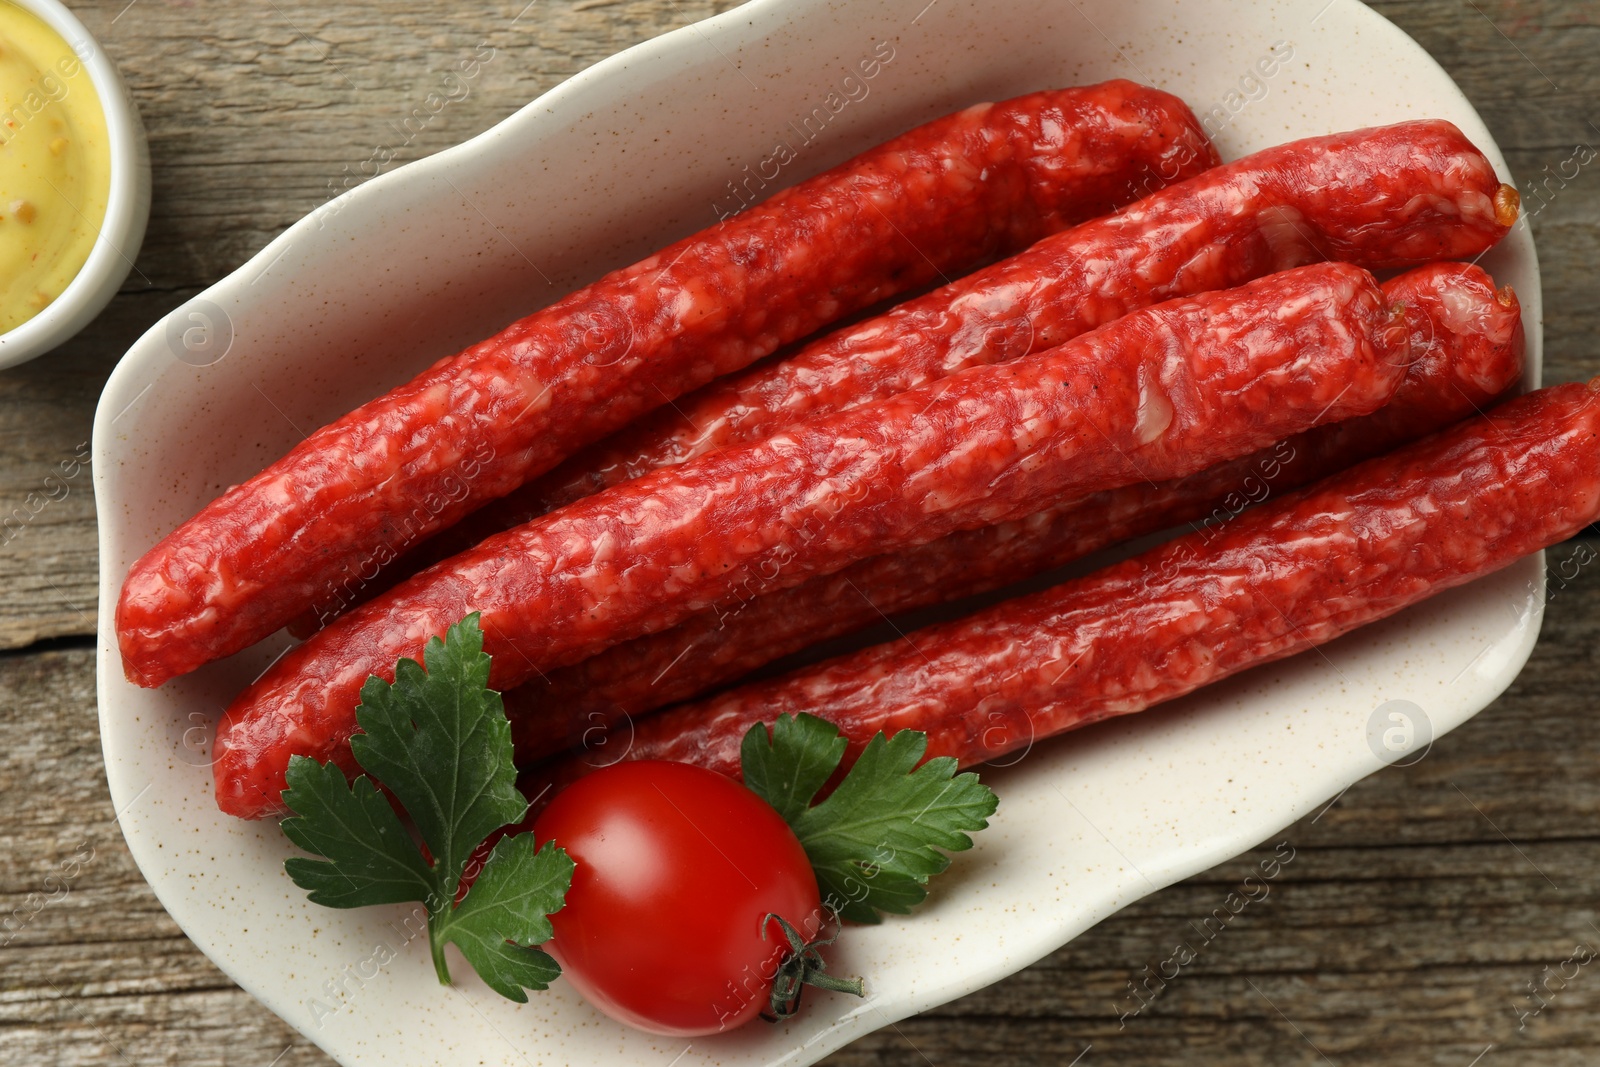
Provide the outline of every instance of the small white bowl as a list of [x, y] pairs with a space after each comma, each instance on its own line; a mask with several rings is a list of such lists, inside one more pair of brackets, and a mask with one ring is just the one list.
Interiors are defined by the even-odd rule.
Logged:
[[11, 0], [23, 9], [36, 15], [72, 47], [90, 78], [105, 115], [110, 153], [111, 172], [106, 214], [96, 241], [85, 264], [64, 291], [35, 317], [0, 335], [0, 369], [17, 365], [54, 349], [82, 330], [108, 303], [131, 270], [145, 233], [151, 202], [151, 176], [147, 142], [139, 114], [116, 65], [73, 13], [58, 0]]

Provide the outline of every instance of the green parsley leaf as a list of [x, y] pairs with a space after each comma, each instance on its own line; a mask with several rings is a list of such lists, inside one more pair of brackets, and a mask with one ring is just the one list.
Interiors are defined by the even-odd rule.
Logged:
[[[525, 988], [544, 989], [561, 971], [554, 959], [534, 946], [551, 938], [548, 915], [562, 907], [575, 865], [553, 842], [537, 850], [531, 833], [508, 836], [497, 843], [470, 890], [456, 903], [463, 872], [472, 852], [493, 832], [524, 817], [528, 804], [517, 790], [509, 726], [499, 694], [487, 688], [490, 657], [482, 651], [483, 637], [474, 613], [425, 646], [425, 667], [410, 659], [400, 659], [392, 685], [372, 676], [363, 687], [357, 720], [363, 732], [351, 738], [353, 754], [366, 774], [349, 784], [339, 766], [302, 757], [291, 758], [283, 799], [293, 814], [281, 824], [292, 843], [322, 859], [295, 857], [285, 861], [286, 874], [316, 903], [340, 909], [420, 900], [428, 911], [431, 952], [441, 983], [450, 983], [443, 945], [453, 941], [489, 986], [512, 1000], [526, 1001]], [[380, 780], [411, 817], [431, 859], [425, 857], [373, 780]]]
[[847, 747], [846, 739], [835, 726], [815, 716], [802, 714], [798, 718], [785, 714], [773, 724], [770, 740], [765, 729], [753, 728], [745, 734], [741, 749], [741, 774], [745, 785], [762, 797], [792, 825], [804, 812], [839, 764]]
[[575, 865], [566, 852], [550, 841], [537, 850], [533, 835], [525, 832], [497, 842], [475, 883], [458, 908], [444, 918], [440, 941], [455, 942], [469, 962], [491, 988], [513, 1001], [526, 1002], [524, 988], [545, 989], [561, 971], [554, 959], [533, 945], [549, 940], [553, 933], [548, 916], [562, 907]]
[[345, 908], [423, 900], [436, 886], [434, 872], [420, 854], [389, 802], [364, 775], [351, 784], [336, 763], [323, 764], [303, 756], [292, 756], [285, 776], [289, 786], [282, 797], [291, 810], [308, 814], [284, 819], [280, 826], [291, 841], [305, 851], [328, 858], [320, 861], [297, 857], [285, 860], [286, 870], [296, 885], [310, 891], [310, 901], [330, 907]]
[[432, 637], [423, 649], [426, 668], [409, 658], [399, 660], [392, 685], [373, 675], [364, 684], [356, 717], [362, 732], [350, 738], [355, 760], [397, 797], [423, 838], [445, 883], [458, 881], [473, 850], [494, 830], [520, 820], [529, 806], [517, 788], [510, 729], [499, 694], [487, 688], [491, 657], [482, 651], [483, 638], [476, 612], [449, 629], [443, 641]]
[[884, 912], [905, 913], [926, 898], [928, 878], [949, 867], [947, 852], [971, 848], [970, 833], [985, 828], [999, 800], [972, 772], [956, 775], [957, 760], [942, 756], [917, 767], [927, 747], [926, 733], [904, 729], [888, 739], [881, 731], [871, 740], [836, 790], [819, 804], [809, 802], [837, 767], [846, 745], [835, 727], [811, 715], [781, 715], [770, 731], [759, 723], [746, 734], [741, 752], [745, 783], [784, 814], [804, 847], [816, 873], [824, 904], [845, 920], [876, 924]]

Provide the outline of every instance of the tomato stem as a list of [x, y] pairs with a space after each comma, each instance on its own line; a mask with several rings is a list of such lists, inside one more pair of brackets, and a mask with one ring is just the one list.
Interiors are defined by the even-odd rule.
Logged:
[[798, 1011], [803, 990], [806, 985], [864, 997], [864, 983], [862, 978], [844, 978], [827, 973], [820, 949], [833, 943], [837, 936], [806, 941], [795, 927], [774, 912], [763, 916], [761, 927], [762, 939], [766, 940], [768, 924], [776, 921], [789, 943], [791, 952], [782, 960], [774, 980], [769, 1007], [774, 1021], [790, 1017]]

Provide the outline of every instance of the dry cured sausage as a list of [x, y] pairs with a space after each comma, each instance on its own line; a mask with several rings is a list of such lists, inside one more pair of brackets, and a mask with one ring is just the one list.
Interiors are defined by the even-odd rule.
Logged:
[[1276, 274], [1240, 288], [1167, 302], [1132, 314], [1056, 348], [1013, 362], [973, 368], [885, 400], [791, 427], [761, 441], [627, 482], [497, 537], [425, 571], [342, 618], [287, 654], [236, 699], [223, 717], [214, 751], [219, 804], [234, 815], [266, 815], [278, 809], [283, 772], [292, 753], [350, 762], [348, 743], [361, 686], [371, 674], [391, 678], [398, 658], [419, 656], [425, 641], [473, 611], [480, 613], [496, 689], [520, 683], [542, 669], [578, 661], [609, 645], [674, 625], [693, 614], [836, 571], [862, 558], [1035, 513], [1050, 504], [1136, 481], [1181, 477], [1316, 425], [1369, 413], [1388, 401], [1406, 372], [1411, 347], [1404, 316], [1365, 270], [1344, 264], [1322, 264]]

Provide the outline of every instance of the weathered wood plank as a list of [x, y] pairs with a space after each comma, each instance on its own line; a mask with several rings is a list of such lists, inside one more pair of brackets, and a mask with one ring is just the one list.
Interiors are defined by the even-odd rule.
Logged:
[[[732, 5], [726, 1], [635, 0], [603, 6], [514, 0], [442, 21], [437, 0], [411, 0], [379, 7], [285, 3], [242, 17], [223, 8], [140, 1], [123, 15], [121, 1], [78, 5], [81, 15], [122, 66], [144, 113], [154, 164], [155, 206], [148, 237], [124, 292], [86, 334], [38, 364], [0, 374], [0, 522], [13, 518], [0, 537], [0, 647], [22, 647], [38, 639], [94, 631], [94, 519], [90, 494], [80, 478], [64, 491], [47, 481], [86, 439], [100, 386], [116, 359], [151, 321], [245, 260], [285, 227], [373, 168], [374, 152], [386, 147], [398, 166], [476, 134], [563, 79], [621, 48]], [[1545, 269], [1548, 379], [1569, 381], [1595, 372], [1590, 340], [1600, 332], [1600, 306], [1590, 298], [1588, 266], [1600, 253], [1600, 164], [1562, 182], [1558, 170], [1579, 143], [1600, 142], [1585, 105], [1600, 88], [1600, 72], [1590, 60], [1600, 28], [1583, 4], [1502, 0], [1473, 7], [1443, 0], [1413, 0], [1376, 5], [1420, 40], [1462, 82], [1505, 150], [1531, 207]], [[440, 87], [457, 98], [423, 123], [411, 114]], [[447, 73], [480, 54], [488, 54], [471, 80], [444, 82]]]
[[[1151, 896], [1009, 980], [862, 1040], [828, 1060], [833, 1065], [1073, 1062], [1084, 1064], [1473, 1064], [1588, 1065], [1600, 1057], [1600, 981], [1592, 964], [1566, 984], [1544, 978], [1582, 941], [1600, 946], [1600, 821], [1599, 740], [1588, 726], [1600, 641], [1600, 579], [1591, 568], [1554, 600], [1534, 659], [1507, 695], [1409, 769], [1391, 769], [1361, 783], [1322, 816], [1285, 830], [1297, 859], [1135, 1016], [1128, 986], [1162, 963], [1268, 849]], [[118, 356], [151, 321], [233, 267], [326, 197], [381, 144], [411, 160], [472, 135], [575, 71], [625, 46], [729, 5], [638, 0], [601, 6], [543, 1], [446, 11], [434, 0], [365, 5], [290, 3], [235, 9], [151, 0], [86, 0], [73, 6], [119, 60], [142, 106], [156, 164], [156, 214], [136, 272], [106, 315], [64, 351], [0, 377], [0, 648], [93, 631], [94, 517], [85, 471], [63, 477], [87, 433], [98, 389]], [[0, 656], [0, 793], [9, 814], [0, 829], [0, 917], [28, 917], [0, 952], [0, 1063], [321, 1065], [329, 1061], [226, 979], [184, 939], [134, 868], [112, 820], [95, 729], [92, 653], [84, 648]], [[1591, 264], [1600, 248], [1600, 165], [1560, 185], [1539, 183], [1581, 144], [1600, 142], [1590, 109], [1600, 75], [1592, 60], [1600, 12], [1575, 0], [1388, 0], [1377, 5], [1437, 56], [1479, 106], [1524, 188], [1545, 271], [1547, 378], [1561, 381], [1600, 373], [1592, 342], [1600, 327]], [[402, 124], [447, 68], [486, 41], [496, 50], [466, 94], [409, 136]], [[29, 897], [85, 847], [93, 850], [64, 898], [34, 913]], [[1533, 981], [1550, 1006], [1523, 1021]]]
[[[434, 0], [407, 0], [375, 6], [283, 2], [255, 8], [107, 0], [73, 7], [120, 65], [141, 108], [152, 155], [154, 202], [149, 233], [124, 290], [86, 334], [38, 362], [0, 375], [0, 648], [23, 647], [39, 639], [94, 632], [96, 575], [94, 509], [86, 471], [59, 488], [59, 465], [87, 441], [100, 388], [116, 360], [155, 319], [238, 266], [293, 222], [353, 183], [474, 136], [564, 79], [623, 48], [733, 6], [729, 0], [639, 0], [575, 12], [571, 3], [502, 2], [468, 13], [451, 11]], [[434, 114], [424, 103], [435, 91], [451, 101]], [[473, 76], [461, 78], [463, 61], [475, 64]]]
[[[1207, 942], [1193, 931], [1271, 848], [1228, 863], [1135, 905], [1008, 981], [858, 1042], [828, 1061], [839, 1065], [917, 1061], [912, 1044], [936, 1063], [1068, 1062], [1090, 1044], [1095, 1063], [1320, 1063], [1295, 1026], [1331, 1058], [1462, 1066], [1491, 1043], [1530, 1064], [1578, 1063], [1594, 1056], [1600, 985], [1586, 968], [1522, 1026], [1518, 1014], [1533, 1009], [1526, 985], [1569, 958], [1576, 943], [1600, 944], [1594, 886], [1600, 877], [1600, 835], [1593, 831], [1600, 786], [1588, 771], [1600, 757], [1600, 743], [1572, 707], [1594, 676], [1593, 652], [1600, 627], [1600, 580], [1588, 573], [1552, 601], [1544, 638], [1524, 675], [1501, 701], [1435, 747], [1423, 762], [1368, 778], [1323, 815], [1279, 835], [1297, 851], [1267, 892]], [[181, 935], [134, 869], [111, 820], [93, 717], [92, 653], [86, 649], [0, 657], [0, 720], [13, 743], [0, 752], [0, 790], [12, 807], [0, 848], [18, 862], [0, 874], [0, 914], [30, 915], [10, 944], [0, 991], [0, 1060], [70, 1063], [132, 1062], [265, 1063], [288, 1047], [282, 1063], [326, 1062], [216, 971]], [[26, 898], [86, 845], [94, 851], [64, 898], [33, 915]], [[1197, 948], [1196, 958], [1165, 985], [1152, 979], [1182, 940]], [[1147, 1008], [1130, 995], [1128, 982], [1140, 984]]]

